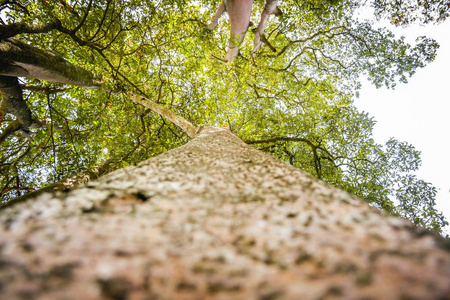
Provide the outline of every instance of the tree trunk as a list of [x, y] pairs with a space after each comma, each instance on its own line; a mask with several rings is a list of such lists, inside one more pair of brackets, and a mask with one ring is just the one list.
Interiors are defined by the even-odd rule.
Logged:
[[115, 171], [83, 187], [55, 196], [47, 195], [3, 209], [0, 213], [0, 272], [1, 294], [4, 299], [34, 298], [45, 299], [345, 299], [450, 299], [450, 255], [442, 241], [404, 220], [385, 215], [361, 200], [329, 186], [307, 174], [245, 144], [227, 130], [205, 127], [198, 136], [186, 145], [134, 166]]

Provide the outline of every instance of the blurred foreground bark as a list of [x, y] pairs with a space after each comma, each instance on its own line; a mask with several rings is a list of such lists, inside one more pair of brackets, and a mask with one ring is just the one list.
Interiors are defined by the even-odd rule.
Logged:
[[293, 299], [450, 299], [450, 249], [438, 238], [404, 220], [385, 215], [361, 200], [329, 186], [307, 174], [245, 144], [227, 130], [205, 127], [198, 136], [186, 145], [134, 166], [112, 172], [82, 187], [54, 196], [46, 194], [0, 210], [0, 294], [3, 299]]

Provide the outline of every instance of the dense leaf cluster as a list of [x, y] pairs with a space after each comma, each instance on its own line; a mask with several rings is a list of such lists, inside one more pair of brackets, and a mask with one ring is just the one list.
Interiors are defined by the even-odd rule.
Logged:
[[[225, 57], [229, 29], [227, 19], [221, 20], [217, 29], [212, 32], [205, 31], [205, 24], [210, 21], [217, 5], [216, 1], [66, 0], [3, 1], [0, 6], [2, 27], [12, 24], [50, 24], [41, 30], [15, 32], [14, 37], [39, 48], [57, 53], [72, 63], [103, 77], [103, 89], [94, 91], [31, 79], [21, 79], [25, 96], [34, 118], [44, 124], [43, 128], [34, 129], [33, 142], [18, 134], [12, 135], [1, 145], [0, 164], [0, 187], [4, 201], [99, 164], [108, 158], [122, 161], [124, 165], [133, 164], [185, 143], [188, 138], [180, 129], [153, 112], [129, 100], [128, 92], [138, 93], [167, 107], [196, 125], [207, 124], [227, 127], [247, 142], [309, 172], [327, 182], [363, 198], [372, 205], [405, 217], [417, 224], [440, 231], [447, 222], [434, 208], [435, 189], [431, 184], [418, 179], [412, 174], [420, 166], [420, 153], [409, 144], [392, 139], [384, 145], [376, 144], [371, 136], [375, 122], [367, 113], [359, 112], [352, 105], [352, 98], [356, 95], [361, 74], [377, 86], [394, 87], [397, 82], [406, 82], [408, 77], [434, 59], [438, 45], [434, 40], [423, 37], [414, 45], [410, 45], [387, 30], [374, 28], [370, 23], [357, 21], [354, 14], [364, 5], [372, 5], [379, 16], [388, 16], [394, 23], [405, 24], [417, 19], [423, 22], [444, 20], [449, 10], [438, 1], [410, 6], [395, 6], [398, 1], [376, 1], [364, 3], [350, 1], [287, 0], [280, 3], [283, 15], [278, 18], [272, 17], [265, 31], [265, 45], [255, 56], [251, 56], [253, 34], [248, 33], [237, 59], [232, 64], [224, 64], [220, 58]], [[256, 25], [263, 6], [263, 1], [255, 1], [251, 22]], [[0, 127], [3, 131], [14, 118], [6, 114]]]

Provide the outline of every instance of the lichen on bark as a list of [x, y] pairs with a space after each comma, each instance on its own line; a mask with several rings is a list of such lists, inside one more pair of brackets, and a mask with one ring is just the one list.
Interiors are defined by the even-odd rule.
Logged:
[[329, 186], [307, 174], [245, 144], [226, 129], [204, 127], [197, 137], [185, 145], [139, 164], [115, 171], [80, 188], [54, 196], [46, 194], [2, 210], [0, 214], [0, 278], [3, 298], [12, 299], [32, 295], [37, 298], [48, 299], [325, 299], [331, 298], [352, 299], [444, 299], [449, 297], [450, 252], [439, 245], [439, 240], [414, 227], [410, 222], [387, 215], [342, 191]]

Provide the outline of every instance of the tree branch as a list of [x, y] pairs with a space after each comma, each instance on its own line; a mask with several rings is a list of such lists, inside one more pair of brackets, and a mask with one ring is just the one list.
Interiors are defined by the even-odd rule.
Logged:
[[14, 120], [16, 121], [11, 122], [0, 135], [0, 145], [13, 133], [21, 128], [21, 124], [19, 120]]
[[26, 33], [45, 33], [57, 28], [59, 22], [57, 19], [46, 24], [36, 24], [18, 23], [14, 23], [0, 26], [0, 41], [14, 36], [19, 34]]
[[197, 132], [197, 127], [182, 117], [176, 114], [162, 105], [158, 104], [151, 100], [142, 96], [131, 94], [129, 98], [138, 103], [144, 106], [149, 108], [160, 115], [169, 120], [182, 129], [189, 137], [194, 138]]
[[[319, 31], [315, 33], [308, 37], [301, 39], [293, 41], [291, 41], [276, 54], [275, 53], [274, 57], [277, 57], [281, 55], [288, 49], [292, 46], [299, 43], [303, 43], [307, 41], [311, 40], [321, 35], [326, 35], [334, 30], [342, 29], [346, 31], [350, 35], [354, 38], [355, 38], [350, 32], [350, 30], [344, 26], [337, 26], [331, 28], [327, 30]], [[334, 37], [336, 35], [334, 34], [331, 36], [329, 36], [330, 39]]]
[[0, 42], [0, 75], [35, 78], [54, 82], [80, 86], [88, 88], [98, 88], [100, 84], [99, 80], [92, 73], [70, 63], [63, 58], [53, 53], [36, 48], [14, 39], [10, 38]]
[[71, 88], [52, 88], [48, 86], [37, 86], [26, 84], [20, 84], [20, 88], [21, 86], [22, 90], [37, 91], [42, 91], [49, 94], [55, 94], [69, 90]]
[[[314, 164], [317, 175], [320, 180], [321, 176], [321, 166], [320, 159], [327, 159], [332, 162], [336, 166], [334, 163], [334, 158], [329, 151], [319, 145], [315, 145], [309, 140], [305, 138], [293, 137], [277, 137], [263, 140], [248, 140], [243, 142], [250, 144], [260, 144], [273, 143], [277, 142], [284, 141], [303, 142], [310, 146], [313, 152], [314, 158]], [[327, 157], [321, 156], [320, 158], [318, 155], [317, 150], [321, 150], [329, 156]]]
[[35, 191], [35, 189], [33, 188], [25, 187], [15, 186], [11, 186], [13, 187], [5, 188], [1, 191], [1, 194], [5, 194], [11, 191], [23, 191], [21, 190], [30, 191]]
[[247, 144], [253, 144], [270, 143], [282, 141], [287, 141], [304, 142], [313, 147], [317, 147], [314, 144], [307, 139], [303, 138], [293, 137], [274, 137], [276, 138], [272, 138], [263, 140], [251, 140], [243, 141]]
[[1, 76], [0, 74], [0, 91], [2, 95], [2, 101], [0, 107], [0, 111], [6, 113], [10, 113], [14, 115], [20, 123], [20, 127], [15, 130], [22, 128], [27, 131], [32, 122], [32, 118], [31, 111], [23, 98], [22, 90], [20, 87], [17, 77]]
[[88, 6], [84, 15], [81, 21], [78, 25], [78, 26], [74, 28], [74, 29], [70, 32], [74, 34], [82, 27], [86, 20], [91, 8], [92, 4], [92, 0], [90, 0], [88, 4]]
[[92, 41], [98, 34], [103, 26], [103, 24], [106, 18], [109, 8], [110, 4], [112, 0], [108, 0], [107, 3], [106, 7], [103, 14], [102, 18], [100, 22], [97, 26], [97, 30], [96, 31], [92, 36], [92, 37], [87, 40]]

